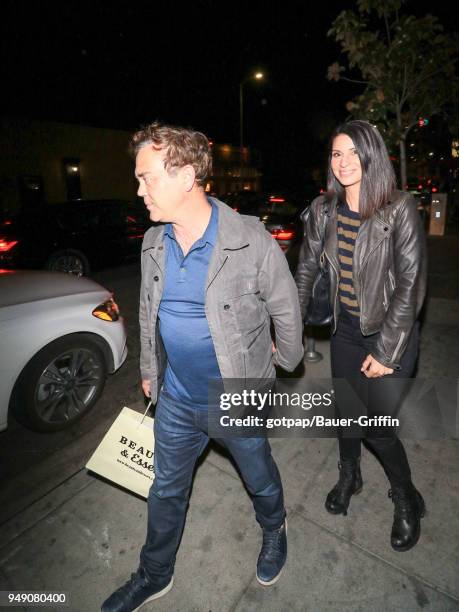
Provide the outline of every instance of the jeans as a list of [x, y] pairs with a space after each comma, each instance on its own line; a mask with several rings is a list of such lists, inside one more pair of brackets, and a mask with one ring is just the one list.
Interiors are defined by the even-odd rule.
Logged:
[[[149, 493], [147, 538], [140, 555], [141, 565], [151, 579], [159, 584], [167, 584], [173, 573], [175, 558], [184, 526], [194, 468], [197, 460], [210, 441], [207, 433], [208, 413], [206, 409], [191, 407], [178, 402], [162, 391], [157, 405], [154, 425], [155, 443], [155, 479]], [[258, 523], [264, 528], [270, 530], [278, 529], [284, 523], [285, 513], [282, 486], [278, 469], [272, 457], [269, 443], [266, 438], [229, 438], [216, 440], [229, 451], [236, 463], [252, 499]]]
[[[412, 330], [407, 347], [400, 361], [401, 369], [381, 378], [369, 379], [360, 371], [363, 361], [372, 351], [380, 333], [363, 336], [359, 326], [359, 318], [344, 311], [340, 313], [336, 332], [331, 341], [331, 362], [333, 379], [346, 379], [366, 407], [368, 416], [383, 414], [396, 414], [409, 384], [409, 378], [413, 376], [418, 355], [419, 335], [419, 324], [417, 321]], [[382, 427], [378, 428], [370, 428], [365, 438], [366, 443], [374, 452], [380, 461], [392, 485], [406, 485], [411, 483], [411, 472], [404, 448], [392, 427]], [[361, 456], [361, 438], [345, 437], [341, 431], [339, 437], [340, 458], [345, 459], [355, 459]], [[337, 393], [336, 399], [339, 416], [351, 416], [355, 407], [343, 402]], [[401, 379], [406, 379], [406, 385]]]

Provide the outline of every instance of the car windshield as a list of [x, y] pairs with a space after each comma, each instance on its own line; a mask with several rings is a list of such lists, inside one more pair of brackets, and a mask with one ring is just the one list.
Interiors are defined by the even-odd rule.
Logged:
[[273, 216], [281, 218], [290, 218], [295, 215], [297, 211], [296, 207], [292, 204], [286, 201], [280, 202], [271, 202], [271, 201], [264, 204], [260, 209], [259, 213], [261, 217], [266, 215]]

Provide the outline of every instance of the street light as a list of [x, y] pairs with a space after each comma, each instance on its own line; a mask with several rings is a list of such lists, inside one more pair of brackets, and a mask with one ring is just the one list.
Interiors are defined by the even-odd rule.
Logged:
[[243, 160], [244, 140], [243, 135], [243, 88], [244, 84], [251, 80], [260, 80], [264, 78], [263, 72], [257, 72], [242, 80], [239, 84], [239, 96], [240, 118], [240, 138], [241, 172], [241, 181], [243, 180], [242, 176]]

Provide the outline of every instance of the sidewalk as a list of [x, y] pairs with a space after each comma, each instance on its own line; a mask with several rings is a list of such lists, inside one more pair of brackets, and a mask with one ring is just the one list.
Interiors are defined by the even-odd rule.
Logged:
[[[458, 446], [457, 441], [407, 441], [406, 445], [416, 483], [425, 497], [429, 512], [422, 522], [422, 535], [418, 546], [406, 553], [394, 553], [389, 542], [393, 508], [387, 496], [388, 484], [380, 466], [364, 449], [362, 458], [363, 492], [352, 500], [348, 517], [330, 515], [323, 508], [324, 497], [336, 480], [337, 445], [334, 439], [272, 439], [273, 452], [283, 479], [288, 516], [289, 556], [282, 579], [272, 588], [261, 587], [255, 580], [255, 565], [262, 537], [248, 496], [231, 462], [213, 446], [201, 461], [196, 474], [185, 530], [177, 560], [174, 587], [167, 596], [142, 608], [164, 612], [223, 612], [303, 610], [334, 612], [411, 610], [459, 611], [459, 528]], [[146, 534], [146, 502], [88, 474], [84, 469], [4, 526], [0, 555], [0, 590], [40, 590], [69, 592], [71, 612], [96, 612], [104, 598], [124, 582], [137, 567], [139, 551]], [[458, 363], [459, 301], [431, 298], [428, 305], [418, 377], [439, 376], [439, 364], [443, 364], [442, 376], [457, 377]], [[325, 355], [322, 363], [307, 366], [308, 377], [329, 377], [329, 341], [320, 341], [317, 348]]]
[[[273, 588], [260, 587], [255, 578], [255, 566], [261, 542], [261, 532], [255, 520], [251, 502], [230, 460], [213, 445], [201, 460], [196, 473], [186, 526], [177, 558], [174, 587], [167, 596], [142, 608], [162, 612], [283, 612], [290, 611], [333, 612], [442, 611], [459, 610], [459, 512], [459, 441], [405, 441], [415, 481], [427, 501], [428, 513], [422, 522], [422, 536], [417, 546], [406, 554], [392, 551], [389, 540], [393, 507], [387, 496], [388, 483], [378, 463], [365, 449], [362, 456], [363, 492], [352, 499], [348, 517], [328, 515], [323, 506], [325, 495], [337, 479], [337, 442], [331, 439], [277, 439], [270, 442], [283, 479], [288, 516], [289, 557], [282, 577]], [[0, 544], [0, 590], [68, 591], [71, 612], [96, 612], [107, 595], [123, 583], [137, 567], [139, 550], [144, 541], [146, 529], [146, 502], [82, 470], [3, 526]], [[432, 379], [457, 379], [459, 372], [459, 233], [456, 229], [443, 238], [429, 237], [429, 295], [421, 336], [421, 347], [417, 377]], [[320, 378], [330, 377], [329, 342], [323, 339], [316, 344], [324, 358], [319, 364], [306, 364], [306, 376]], [[130, 406], [141, 411], [140, 404]]]

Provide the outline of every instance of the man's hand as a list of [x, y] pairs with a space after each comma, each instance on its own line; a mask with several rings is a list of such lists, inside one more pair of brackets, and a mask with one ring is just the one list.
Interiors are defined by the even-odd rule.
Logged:
[[369, 354], [364, 361], [362, 365], [361, 370], [367, 378], [375, 378], [383, 376], [389, 374], [393, 374], [394, 370], [383, 365], [379, 362], [370, 354]]
[[151, 397], [150, 380], [142, 380], [142, 387], [144, 395], [148, 397]]

